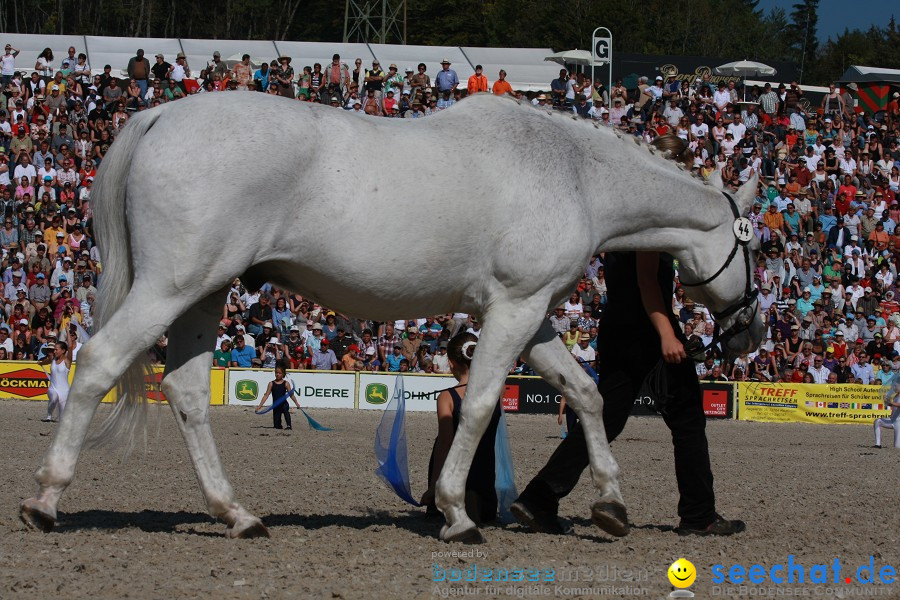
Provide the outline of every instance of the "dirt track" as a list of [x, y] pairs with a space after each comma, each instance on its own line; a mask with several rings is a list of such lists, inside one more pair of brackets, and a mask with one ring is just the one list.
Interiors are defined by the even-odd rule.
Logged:
[[[437, 541], [438, 524], [400, 501], [374, 477], [373, 438], [378, 412], [316, 410], [313, 415], [336, 432], [309, 431], [296, 415], [294, 432], [272, 431], [269, 416], [254, 416], [248, 409], [227, 407], [212, 409], [213, 428], [239, 501], [264, 519], [272, 534], [271, 540], [226, 541], [223, 526], [207, 516], [189, 460], [168, 408], [161, 410], [158, 438], [152, 424], [149, 450], [122, 462], [113, 450], [84, 452], [75, 481], [62, 499], [58, 529], [47, 535], [26, 530], [17, 517], [17, 504], [36, 490], [32, 475], [49, 443], [52, 426], [39, 421], [45, 409], [41, 403], [1, 401], [3, 463], [0, 482], [0, 598], [369, 598], [425, 598], [434, 596], [433, 563], [444, 569], [475, 563], [482, 567], [594, 569], [595, 582], [565, 583], [569, 593], [549, 585], [549, 595], [595, 597], [571, 588], [612, 585], [645, 588], [645, 597], [662, 598], [672, 590], [664, 572], [681, 555], [694, 562], [699, 574], [692, 589], [699, 599], [713, 595], [711, 568], [715, 563], [775, 564], [791, 555], [808, 566], [817, 561], [857, 567], [873, 556], [876, 568], [889, 563], [900, 571], [899, 533], [896, 514], [900, 451], [871, 449], [871, 430], [863, 426], [771, 425], [712, 421], [708, 427], [720, 513], [747, 521], [749, 531], [731, 539], [683, 538], [672, 532], [677, 501], [668, 433], [660, 419], [633, 418], [613, 449], [622, 468], [623, 490], [634, 529], [627, 538], [612, 541], [587, 520], [593, 490], [586, 476], [560, 510], [574, 525], [573, 536], [530, 534], [515, 525], [486, 528], [481, 558], [432, 558], [432, 552], [469, 549]], [[516, 415], [508, 419], [519, 490], [551, 454], [560, 431], [553, 417]], [[435, 422], [433, 415], [411, 414], [408, 423], [413, 491], [421, 495]], [[598, 582], [602, 568], [610, 579], [615, 565], [620, 580]], [[623, 568], [646, 580], [622, 582]], [[900, 583], [878, 589], [900, 598]], [[495, 596], [480, 583], [480, 597]], [[605, 597], [623, 597], [621, 588]]]

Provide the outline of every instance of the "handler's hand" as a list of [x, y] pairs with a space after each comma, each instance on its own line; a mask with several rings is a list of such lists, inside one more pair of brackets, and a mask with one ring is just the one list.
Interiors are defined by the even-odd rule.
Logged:
[[665, 362], [672, 364], [678, 364], [687, 357], [682, 344], [676, 337], [672, 336], [662, 340], [661, 347], [662, 356]]

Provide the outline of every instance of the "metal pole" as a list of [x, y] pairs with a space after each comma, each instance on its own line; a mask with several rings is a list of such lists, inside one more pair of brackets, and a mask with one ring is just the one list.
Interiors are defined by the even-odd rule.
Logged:
[[345, 13], [343, 33], [343, 43], [348, 43], [348, 25], [350, 5], [350, 0], [345, 0]]

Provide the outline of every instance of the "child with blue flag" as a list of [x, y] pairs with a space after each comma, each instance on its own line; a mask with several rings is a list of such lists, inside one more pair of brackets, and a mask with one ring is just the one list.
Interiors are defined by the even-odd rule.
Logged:
[[[434, 503], [434, 490], [458, 426], [472, 359], [479, 338], [470, 333], [462, 333], [451, 339], [446, 350], [452, 375], [460, 382], [457, 386], [441, 392], [437, 399], [438, 431], [429, 464], [429, 487], [420, 502], [427, 507], [428, 514], [439, 515]], [[496, 520], [498, 509], [498, 498], [495, 486], [496, 471], [495, 464], [495, 440], [501, 415], [499, 398], [489, 424], [477, 447], [466, 483], [466, 513], [478, 525]]]
[[296, 393], [290, 381], [284, 378], [286, 373], [284, 367], [279, 365], [274, 368], [275, 379], [269, 382], [266, 390], [255, 411], [259, 413], [269, 396], [273, 397], [273, 403], [270, 409], [273, 414], [273, 427], [276, 429], [282, 429], [282, 417], [283, 415], [287, 431], [291, 430], [292, 426], [289, 408], [287, 401], [290, 397], [298, 409], [300, 408]]

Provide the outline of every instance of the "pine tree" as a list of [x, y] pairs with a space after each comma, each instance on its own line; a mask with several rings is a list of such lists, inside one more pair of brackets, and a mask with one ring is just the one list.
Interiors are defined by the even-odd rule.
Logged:
[[818, 17], [817, 13], [819, 0], [802, 0], [793, 6], [793, 11], [791, 15], [792, 46], [797, 57], [797, 61], [800, 65], [800, 79], [802, 83], [803, 74], [814, 69], [814, 62], [817, 55], [817, 25]]

